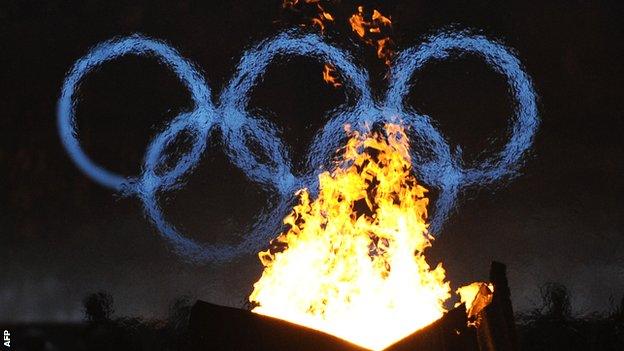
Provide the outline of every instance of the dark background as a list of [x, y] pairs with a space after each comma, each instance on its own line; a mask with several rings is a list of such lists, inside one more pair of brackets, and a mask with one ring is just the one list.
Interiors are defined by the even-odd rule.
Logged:
[[[138, 32], [168, 41], [202, 69], [215, 95], [230, 78], [243, 51], [256, 42], [297, 23], [280, 9], [280, 1], [137, 1], [117, 2], [91, 0], [70, 2], [7, 1], [0, 5], [1, 90], [0, 101], [2, 140], [0, 151], [2, 190], [0, 222], [0, 321], [12, 322], [81, 320], [81, 300], [90, 292], [104, 290], [113, 294], [118, 314], [161, 317], [170, 301], [183, 294], [220, 304], [241, 306], [262, 269], [254, 253], [224, 265], [190, 266], [174, 254], [143, 215], [139, 200], [120, 197], [83, 176], [64, 152], [56, 131], [55, 105], [65, 73], [92, 46], [111, 37]], [[624, 294], [624, 189], [622, 96], [623, 8], [597, 1], [550, 1], [546, 2], [481, 0], [469, 2], [382, 1], [366, 3], [366, 8], [376, 7], [394, 20], [394, 40], [399, 50], [416, 45], [427, 35], [450, 26], [477, 31], [504, 42], [518, 53], [538, 92], [542, 123], [521, 177], [493, 192], [488, 189], [468, 191], [430, 252], [430, 262], [443, 261], [453, 288], [486, 277], [491, 259], [506, 262], [516, 311], [529, 309], [536, 303], [540, 284], [553, 281], [565, 284], [572, 292], [572, 307], [578, 314], [607, 309]], [[85, 79], [77, 112], [80, 137], [86, 151], [99, 163], [122, 174], [137, 175], [147, 142], [171, 118], [190, 106], [189, 95], [172, 74], [150, 59], [131, 57], [106, 65]], [[474, 57], [429, 65], [419, 75], [409, 103], [436, 120], [453, 145], [462, 145], [468, 160], [479, 161], [479, 154], [493, 137], [494, 147], [502, 145], [512, 106], [504, 79]], [[266, 194], [228, 162], [215, 135], [201, 163], [182, 190], [168, 194], [164, 202], [168, 218], [192, 238], [209, 242], [237, 241], [265, 204]], [[252, 106], [263, 111], [279, 125], [299, 167], [312, 136], [326, 121], [324, 113], [344, 101], [343, 92], [322, 82], [322, 64], [305, 58], [272, 64], [264, 81], [253, 91]], [[330, 6], [339, 24], [327, 29], [328, 39], [351, 52], [370, 71], [374, 90], [381, 95], [385, 88], [385, 66], [375, 58], [373, 49], [360, 43], [344, 24], [359, 3], [344, 1]]]

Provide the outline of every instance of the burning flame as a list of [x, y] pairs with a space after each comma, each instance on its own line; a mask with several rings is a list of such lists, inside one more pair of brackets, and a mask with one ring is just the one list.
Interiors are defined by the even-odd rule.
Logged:
[[307, 188], [299, 191], [300, 202], [283, 221], [290, 228], [273, 241], [270, 249], [258, 254], [265, 269], [248, 300], [256, 305], [253, 312], [286, 320], [326, 332], [373, 350], [380, 350], [440, 318], [445, 311], [443, 304], [450, 296], [449, 283], [445, 281], [445, 272], [441, 264], [432, 269], [426, 261], [424, 253], [434, 238], [427, 233], [426, 217], [428, 200], [425, 196], [427, 190], [418, 184], [411, 172], [408, 139], [402, 127], [389, 123], [383, 132], [360, 133], [346, 129], [350, 137], [342, 157], [332, 172], [325, 172], [319, 175], [319, 194], [312, 200]]
[[298, 2], [298, 0], [283, 0], [282, 7], [285, 8], [292, 8], [296, 6]]
[[342, 85], [336, 76], [335, 68], [331, 65], [329, 64], [325, 64], [324, 67], [323, 74], [323, 78], [326, 83], [331, 84], [334, 88], [338, 88]]
[[[291, 10], [300, 11], [308, 13], [312, 12], [313, 14], [306, 18], [306, 22], [307, 21], [314, 26], [318, 27], [322, 34], [325, 30], [325, 26], [327, 22], [334, 22], [334, 17], [321, 6], [320, 0], [304, 0], [300, 2], [299, 0], [283, 0], [282, 4], [282, 8]], [[301, 24], [304, 26], [307, 24]]]
[[[379, 59], [383, 60], [386, 65], [390, 65], [394, 53], [391, 47], [393, 45], [392, 41], [388, 35], [384, 34], [391, 29], [392, 23], [391, 19], [382, 15], [378, 10], [373, 10], [370, 22], [366, 20], [363, 6], [358, 6], [357, 12], [350, 17], [349, 22], [353, 31], [367, 44], [376, 47], [376, 52]], [[370, 38], [373, 34], [376, 38]]]
[[317, 8], [318, 12], [317, 16], [312, 18], [311, 20], [313, 25], [317, 26], [320, 30], [322, 34], [325, 30], [325, 23], [328, 22], [333, 22], [334, 20], [333, 16], [322, 8], [320, 4], [317, 3]]
[[[390, 32], [392, 28], [392, 22], [390, 18], [383, 15], [378, 10], [374, 9], [369, 21], [365, 19], [365, 12], [363, 6], [358, 6], [356, 11], [349, 19], [349, 23], [353, 32], [366, 44], [376, 48], [376, 54], [379, 59], [383, 60], [386, 65], [390, 65], [394, 52], [392, 48], [394, 44], [390, 37]], [[334, 16], [321, 5], [321, 0], [283, 0], [282, 4], [282, 8], [298, 13], [302, 16], [300, 25], [303, 26], [311, 25], [318, 28], [322, 34], [325, 32], [327, 24], [335, 22]], [[328, 64], [324, 64], [323, 79], [335, 88], [342, 86], [334, 73], [334, 68]]]
[[471, 284], [458, 288], [456, 292], [460, 297], [460, 302], [455, 305], [456, 307], [463, 303], [465, 304], [468, 318], [468, 326], [478, 326], [479, 322], [479, 313], [492, 302], [494, 287], [492, 283], [476, 282], [471, 283]]
[[[298, 12], [303, 16], [301, 26], [307, 26], [308, 24], [318, 28], [321, 33], [324, 33], [326, 29], [326, 24], [335, 22], [333, 15], [327, 11], [325, 9], [321, 4], [320, 0], [305, 0], [301, 1], [297, 0], [283, 0], [282, 4], [282, 8]], [[328, 64], [324, 64], [323, 77], [325, 82], [331, 85], [335, 88], [342, 86], [335, 73], [335, 68]]]

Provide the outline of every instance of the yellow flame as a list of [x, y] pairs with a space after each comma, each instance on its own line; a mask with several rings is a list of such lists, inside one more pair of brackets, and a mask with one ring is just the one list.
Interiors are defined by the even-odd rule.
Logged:
[[370, 349], [380, 350], [438, 319], [446, 312], [442, 303], [450, 297], [449, 283], [445, 281], [445, 271], [440, 263], [433, 270], [425, 260], [424, 251], [430, 246], [433, 239], [427, 232], [426, 217], [428, 200], [425, 196], [426, 189], [418, 184], [411, 172], [408, 139], [401, 126], [388, 124], [383, 133], [371, 132], [361, 134], [347, 130], [350, 136], [341, 159], [333, 171], [319, 174], [319, 194], [313, 201], [307, 189], [299, 191], [300, 202], [283, 221], [290, 228], [273, 241], [273, 248], [258, 254], [265, 269], [249, 298], [256, 306], [253, 312], [283, 319], [329, 333]]
[[476, 326], [480, 323], [479, 318], [479, 313], [492, 302], [493, 297], [494, 287], [492, 283], [474, 282], [468, 285], [460, 287], [456, 291], [460, 298], [460, 302], [455, 304], [456, 307], [463, 303], [465, 304], [468, 318], [468, 326]]

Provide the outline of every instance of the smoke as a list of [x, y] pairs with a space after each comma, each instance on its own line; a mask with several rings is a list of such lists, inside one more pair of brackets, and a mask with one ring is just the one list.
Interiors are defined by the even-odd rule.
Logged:
[[[440, 195], [436, 204], [430, 227], [432, 233], [439, 234], [444, 223], [456, 205], [460, 192], [469, 187], [490, 185], [516, 176], [524, 156], [530, 148], [539, 123], [534, 90], [518, 59], [505, 47], [482, 36], [461, 32], [443, 32], [431, 37], [423, 45], [400, 52], [393, 63], [389, 78], [389, 88], [383, 101], [376, 101], [370, 89], [368, 73], [354, 64], [353, 58], [342, 50], [326, 43], [319, 35], [288, 31], [260, 43], [243, 54], [233, 77], [221, 93], [217, 104], [213, 102], [210, 88], [196, 67], [166, 43], [138, 35], [114, 39], [101, 43], [76, 62], [64, 81], [58, 104], [58, 126], [60, 137], [70, 157], [85, 174], [98, 183], [128, 196], [136, 196], [142, 201], [146, 214], [180, 256], [192, 263], [223, 262], [260, 249], [273, 237], [280, 227], [282, 219], [291, 208], [296, 190], [305, 187], [314, 193], [318, 185], [318, 173], [329, 166], [344, 137], [343, 126], [349, 124], [351, 128], [362, 131], [374, 123], [401, 123], [409, 127], [413, 168], [420, 180], [439, 191]], [[140, 176], [128, 177], [114, 173], [93, 162], [81, 147], [76, 130], [75, 108], [81, 79], [102, 64], [130, 54], [153, 57], [173, 71], [190, 91], [194, 107], [175, 117], [150, 143], [146, 151]], [[435, 127], [429, 116], [419, 114], [403, 104], [415, 72], [432, 60], [445, 60], [463, 54], [477, 54], [495, 70], [506, 77], [516, 105], [508, 132], [509, 141], [502, 150], [475, 167], [469, 168], [463, 163], [461, 149], [451, 150], [448, 141]], [[220, 129], [226, 154], [249, 178], [277, 197], [273, 208], [263, 210], [247, 236], [237, 245], [227, 245], [199, 243], [184, 236], [166, 218], [158, 201], [159, 196], [183, 186], [185, 177], [198, 163], [214, 128]], [[281, 140], [279, 128], [262, 116], [254, 115], [248, 111], [249, 93], [262, 77], [270, 63], [277, 57], [289, 58], [293, 56], [307, 56], [335, 66], [349, 100], [332, 112], [328, 122], [314, 137], [308, 152], [305, 172], [300, 175], [294, 173], [288, 149]], [[192, 142], [188, 150], [176, 152], [177, 161], [171, 166], [167, 150], [183, 137], [190, 137]]]

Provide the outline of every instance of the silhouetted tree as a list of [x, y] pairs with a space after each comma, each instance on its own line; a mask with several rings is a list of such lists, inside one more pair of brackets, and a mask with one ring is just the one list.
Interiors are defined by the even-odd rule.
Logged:
[[543, 317], [561, 321], [571, 318], [571, 310], [570, 297], [567, 289], [564, 285], [557, 283], [547, 283], [540, 288], [540, 293], [542, 300], [542, 304], [539, 308], [539, 311], [534, 311], [534, 313]]
[[570, 295], [566, 287], [557, 283], [548, 283], [540, 287], [541, 301], [537, 307], [525, 314], [517, 315], [518, 329], [522, 350], [531, 351], [569, 350], [598, 351], [619, 351], [624, 350], [624, 298], [608, 315], [597, 313], [581, 316], [575, 316], [572, 312]]
[[624, 296], [623, 294], [618, 305], [614, 307], [608, 317], [608, 321], [614, 326], [614, 337], [617, 344], [622, 346], [622, 349], [624, 349]]
[[83, 302], [86, 319], [89, 323], [85, 331], [84, 337], [85, 345], [89, 351], [121, 351], [125, 350], [166, 351], [186, 351], [189, 347], [188, 326], [192, 303], [191, 297], [181, 296], [171, 302], [166, 320], [146, 320], [142, 318], [130, 317], [113, 317], [113, 299], [111, 295], [104, 292], [99, 292], [88, 295]]
[[92, 323], [98, 323], [103, 322], [110, 321], [112, 316], [114, 312], [113, 305], [113, 299], [111, 295], [105, 292], [99, 292], [88, 295], [83, 301], [84, 312], [86, 320]]
[[192, 305], [192, 299], [188, 296], [181, 296], [176, 299], [170, 304], [167, 322], [169, 328], [176, 332], [181, 333], [185, 332], [188, 328], [189, 319], [191, 311]]

